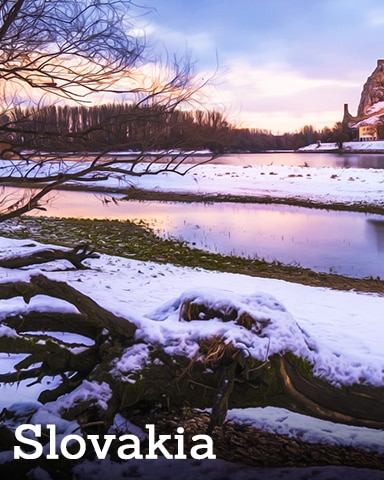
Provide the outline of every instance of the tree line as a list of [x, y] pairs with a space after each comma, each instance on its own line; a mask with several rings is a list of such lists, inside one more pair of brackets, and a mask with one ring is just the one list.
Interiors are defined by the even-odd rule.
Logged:
[[295, 132], [286, 132], [282, 134], [274, 134], [270, 131], [262, 129], [241, 129], [235, 128], [231, 129], [229, 137], [229, 150], [234, 151], [242, 151], [259, 152], [271, 150], [296, 150], [301, 147], [315, 143], [336, 143], [341, 147], [342, 143], [346, 141], [350, 141], [354, 139], [354, 133], [339, 121], [332, 127], [325, 127], [318, 130], [311, 125], [307, 125]]
[[151, 106], [145, 105], [115, 103], [88, 107], [84, 105], [68, 106], [53, 105], [43, 108], [35, 107], [26, 109], [16, 108], [3, 117], [0, 127], [4, 140], [23, 148], [55, 152], [81, 151], [98, 152], [113, 150], [123, 150], [146, 151], [153, 149], [208, 149], [212, 151], [224, 150], [225, 135], [230, 127], [220, 112], [212, 111], [186, 111], [164, 107], [160, 104]]
[[334, 142], [338, 143], [352, 139], [350, 132], [345, 131], [340, 121], [331, 128], [325, 127], [319, 131], [307, 124], [301, 130], [292, 133], [274, 134], [270, 131], [262, 129], [239, 128], [229, 123], [221, 112], [201, 110], [185, 110], [164, 108], [160, 105], [146, 105], [122, 103], [112, 103], [94, 106], [78, 105], [53, 105], [45, 107], [15, 108], [1, 119], [0, 129], [3, 141], [9, 141], [20, 148], [54, 152], [99, 152], [111, 150], [124, 150], [143, 151], [163, 149], [182, 149], [187, 150], [208, 149], [214, 152], [258, 152], [272, 150], [295, 150], [308, 144], [322, 142]]

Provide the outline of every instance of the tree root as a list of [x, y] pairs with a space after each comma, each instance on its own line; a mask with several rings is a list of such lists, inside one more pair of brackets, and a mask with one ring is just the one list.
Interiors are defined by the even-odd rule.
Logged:
[[[144, 340], [135, 338], [136, 327], [134, 323], [112, 313], [66, 283], [52, 280], [42, 275], [31, 276], [29, 282], [0, 282], [0, 299], [8, 299], [21, 296], [27, 302], [36, 295], [44, 295], [63, 300], [73, 305], [79, 313], [46, 312], [30, 311], [3, 317], [0, 324], [6, 327], [0, 339], [0, 351], [11, 354], [22, 353], [27, 356], [15, 365], [13, 371], [0, 374], [0, 382], [10, 383], [30, 379], [38, 383], [46, 376], [58, 376], [62, 380], [55, 389], [42, 392], [39, 399], [44, 402], [53, 400], [77, 387], [84, 379], [108, 383], [113, 393], [105, 418], [111, 419], [118, 412], [123, 412], [135, 405], [162, 405], [168, 408], [188, 405], [193, 408], [213, 408], [208, 433], [224, 422], [228, 408], [242, 408], [260, 406], [276, 406], [335, 422], [380, 429], [384, 428], [384, 388], [364, 385], [354, 385], [338, 389], [328, 382], [313, 375], [313, 366], [306, 360], [296, 357], [292, 353], [276, 354], [260, 360], [244, 355], [244, 351], [218, 336], [199, 340], [199, 351], [192, 360], [188, 356], [167, 354], [161, 344], [148, 345], [149, 358], [144, 367], [133, 372], [123, 372], [121, 379], [112, 371], [116, 362], [128, 348]], [[204, 306], [190, 303], [179, 306], [185, 321], [201, 319], [219, 318], [223, 321], [238, 323], [257, 335], [263, 335], [263, 329], [267, 323], [227, 308], [223, 301], [223, 312], [212, 310]], [[49, 335], [49, 331], [83, 335], [92, 342], [66, 341]]]
[[26, 255], [18, 255], [18, 256], [0, 259], [0, 267], [15, 269], [37, 264], [41, 264], [57, 260], [67, 260], [77, 269], [82, 269], [87, 268], [81, 263], [88, 258], [94, 259], [100, 257], [94, 250], [89, 248], [88, 244], [81, 244], [70, 250], [66, 250], [53, 248], [47, 248], [43, 250], [39, 250]]

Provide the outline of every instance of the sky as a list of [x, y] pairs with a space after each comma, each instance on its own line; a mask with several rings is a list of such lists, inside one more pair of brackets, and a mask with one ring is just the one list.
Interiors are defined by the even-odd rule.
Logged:
[[384, 5], [382, 0], [288, 0], [240, 0], [234, 1], [222, 0], [160, 0], [147, 0], [146, 6], [155, 8], [142, 18], [146, 34], [153, 44], [171, 53], [182, 54], [189, 50], [195, 62], [195, 69], [208, 77], [214, 73], [214, 86], [209, 93], [209, 100], [237, 126], [266, 129], [276, 133], [299, 131], [304, 125], [312, 125], [318, 128], [333, 125], [342, 119], [344, 103], [348, 103], [352, 114], [356, 113], [363, 85], [376, 66], [377, 59], [384, 58], [383, 30], [384, 20]]

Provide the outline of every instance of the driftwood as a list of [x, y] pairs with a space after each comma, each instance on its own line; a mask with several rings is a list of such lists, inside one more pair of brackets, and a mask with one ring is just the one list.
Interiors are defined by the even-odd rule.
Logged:
[[99, 255], [86, 244], [81, 244], [70, 250], [66, 250], [53, 248], [47, 248], [33, 252], [29, 254], [0, 259], [0, 267], [15, 269], [36, 264], [41, 264], [57, 260], [68, 260], [76, 269], [81, 269], [85, 268], [82, 263], [85, 259], [92, 258], [90, 259], [99, 258]]
[[[5, 299], [22, 297], [27, 304], [35, 295], [46, 295], [67, 301], [76, 307], [78, 314], [64, 314], [60, 312], [30, 312], [4, 318], [1, 323], [15, 330], [19, 336], [15, 337], [4, 336], [0, 338], [0, 351], [8, 353], [25, 353], [29, 356], [18, 364], [13, 372], [0, 374], [0, 382], [11, 383], [25, 379], [32, 379], [39, 381], [45, 376], [61, 375], [62, 379], [61, 385], [55, 390], [48, 390], [41, 393], [39, 400], [44, 402], [52, 400], [63, 394], [72, 390], [93, 371], [100, 361], [101, 350], [106, 357], [117, 355], [128, 345], [132, 344], [136, 326], [124, 318], [115, 315], [100, 306], [90, 298], [63, 282], [52, 281], [42, 275], [32, 276], [30, 282], [10, 282], [0, 283], [0, 298]], [[94, 344], [80, 353], [72, 353], [70, 348], [77, 345], [64, 344], [48, 335], [42, 336], [40, 332], [43, 328], [44, 332], [55, 331], [70, 332], [86, 336], [93, 340]], [[40, 367], [30, 369], [29, 366], [38, 363], [42, 363]], [[37, 333], [33, 334], [24, 334], [25, 331]], [[45, 341], [42, 345], [37, 339]]]
[[[177, 407], [188, 405], [197, 408], [212, 408], [209, 432], [224, 422], [228, 408], [258, 406], [277, 406], [336, 422], [375, 428], [384, 428], [384, 389], [366, 385], [355, 385], [343, 388], [337, 388], [312, 374], [312, 365], [289, 352], [271, 356], [263, 361], [244, 356], [243, 352], [219, 338], [207, 338], [199, 342], [199, 354], [194, 360], [183, 356], [172, 357], [164, 352], [162, 345], [150, 345], [150, 362], [141, 370], [132, 374], [132, 381], [117, 380], [111, 372], [113, 363], [120, 358], [126, 349], [143, 341], [135, 337], [136, 328], [135, 324], [106, 310], [91, 299], [65, 283], [51, 280], [41, 275], [31, 277], [30, 282], [0, 282], [0, 298], [7, 299], [20, 296], [27, 302], [34, 296], [42, 294], [65, 300], [75, 306], [79, 313], [42, 312], [34, 311], [2, 317], [1, 324], [14, 330], [16, 335], [0, 337], [0, 351], [8, 353], [24, 353], [28, 356], [16, 365], [14, 371], [0, 374], [0, 382], [11, 383], [25, 378], [38, 383], [44, 376], [59, 375], [62, 380], [57, 389], [43, 392], [38, 399], [43, 402], [50, 401], [75, 388], [85, 379], [108, 382], [113, 394], [103, 421], [109, 422], [116, 412], [123, 412], [135, 406], [146, 405], [159, 405]], [[213, 310], [203, 305], [184, 303], [180, 308], [181, 321], [216, 318], [226, 321], [234, 321], [258, 334], [264, 327], [248, 314], [240, 314], [235, 309]], [[72, 332], [88, 337], [94, 342], [80, 353], [72, 352], [72, 345], [48, 336], [50, 331]]]

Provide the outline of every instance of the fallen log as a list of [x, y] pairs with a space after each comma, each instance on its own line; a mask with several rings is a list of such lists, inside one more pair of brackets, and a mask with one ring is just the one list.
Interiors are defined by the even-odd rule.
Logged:
[[[0, 299], [23, 297], [27, 303], [33, 296], [41, 294], [70, 302], [79, 313], [42, 312], [40, 319], [37, 311], [3, 317], [0, 324], [14, 331], [5, 330], [0, 338], [0, 351], [8, 353], [24, 353], [28, 356], [16, 365], [14, 371], [2, 374], [0, 380], [8, 383], [28, 378], [40, 381], [46, 375], [60, 375], [63, 382], [54, 390], [42, 392], [40, 401], [50, 401], [76, 388], [84, 379], [100, 383], [105, 381], [113, 392], [103, 419], [108, 423], [117, 412], [124, 412], [138, 406], [146, 406], [212, 408], [209, 432], [224, 422], [228, 408], [242, 408], [260, 406], [276, 406], [331, 421], [380, 429], [384, 428], [384, 387], [359, 384], [336, 387], [324, 378], [315, 377], [312, 362], [289, 351], [270, 353], [267, 349], [265, 359], [252, 356], [248, 347], [244, 350], [244, 344], [227, 340], [222, 336], [203, 335], [195, 340], [197, 349], [193, 357], [167, 349], [161, 342], [144, 340], [137, 332], [135, 322], [118, 316], [100, 306], [93, 300], [65, 283], [51, 280], [41, 275], [31, 277], [29, 282], [0, 282]], [[220, 322], [239, 329], [239, 334], [249, 342], [268, 342], [268, 333], [272, 320], [261, 315], [255, 316], [223, 298], [213, 306], [192, 298], [184, 298], [172, 306], [179, 322], [187, 323], [194, 322], [187, 330], [193, 332], [201, 322]], [[56, 330], [87, 336], [93, 341], [79, 352], [61, 340], [48, 338], [48, 332]], [[145, 350], [145, 359], [141, 366], [131, 369], [129, 357]], [[271, 303], [273, 311], [281, 311], [283, 315], [289, 315], [276, 304]], [[44, 326], [47, 337], [36, 333]], [[69, 407], [66, 415], [70, 417], [74, 414]], [[171, 344], [177, 341], [177, 334]]]
[[19, 255], [0, 259], [0, 267], [15, 269], [37, 264], [41, 264], [57, 260], [68, 260], [76, 269], [84, 269], [83, 261], [90, 258], [92, 259], [99, 258], [99, 255], [94, 250], [89, 248], [88, 244], [81, 244], [71, 249], [46, 248], [38, 250], [26, 255]]

